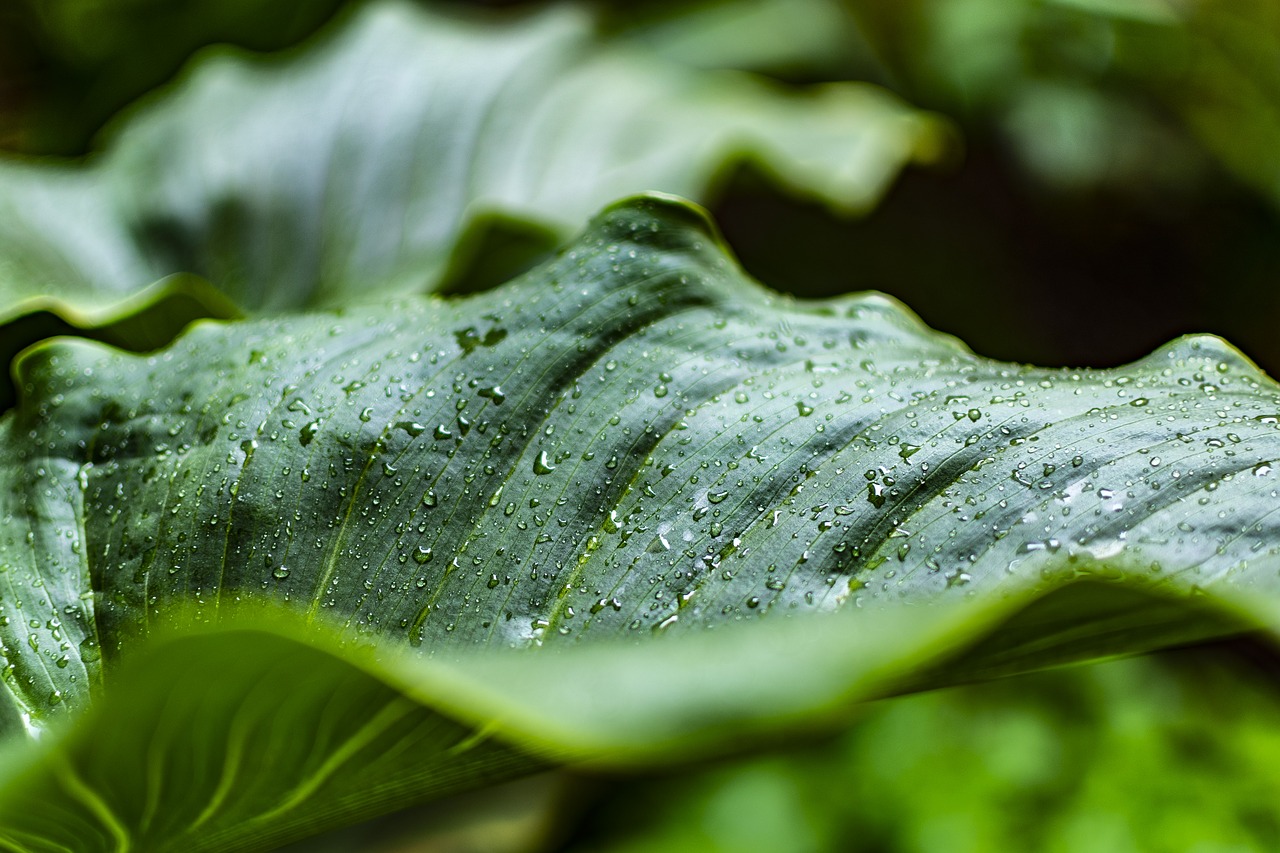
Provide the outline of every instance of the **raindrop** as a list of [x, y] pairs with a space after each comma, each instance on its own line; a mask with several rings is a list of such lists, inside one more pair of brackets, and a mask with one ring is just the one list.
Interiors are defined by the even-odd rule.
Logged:
[[317, 420], [309, 423], [302, 427], [299, 434], [300, 444], [305, 447], [309, 445], [319, 431], [321, 426], [321, 421]]
[[533, 463], [533, 472], [537, 475], [544, 475], [549, 474], [555, 470], [555, 466], [550, 461], [545, 450], [540, 452], [538, 456]]

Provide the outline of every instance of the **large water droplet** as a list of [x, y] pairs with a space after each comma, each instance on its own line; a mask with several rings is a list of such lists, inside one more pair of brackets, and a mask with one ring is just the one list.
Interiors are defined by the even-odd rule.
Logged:
[[536, 475], [545, 475], [550, 473], [555, 470], [555, 465], [551, 463], [545, 450], [540, 452], [538, 456], [533, 463], [533, 470]]

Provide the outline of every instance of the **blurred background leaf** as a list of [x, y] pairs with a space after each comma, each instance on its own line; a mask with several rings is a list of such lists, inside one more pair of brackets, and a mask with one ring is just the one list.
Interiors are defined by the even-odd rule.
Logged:
[[[939, 264], [962, 280], [959, 288], [982, 306], [1016, 302], [1015, 313], [984, 326], [980, 316], [947, 322], [945, 303], [935, 312], [924, 293], [898, 293], [929, 319], [963, 335], [983, 352], [1036, 361], [1101, 364], [1127, 360], [1173, 334], [1208, 328], [1228, 336], [1274, 373], [1280, 368], [1280, 342], [1271, 331], [1280, 312], [1280, 256], [1276, 251], [1277, 167], [1273, 153], [1280, 140], [1280, 6], [1253, 0], [1011, 0], [914, 0], [893, 4], [848, 0], [897, 91], [915, 103], [940, 110], [961, 122], [970, 150], [964, 166], [939, 184], [906, 186], [879, 215], [891, 233], [941, 246]], [[901, 281], [938, 281], [928, 268], [898, 268]], [[937, 238], [943, 222], [963, 230], [951, 240]]]
[[[948, 169], [911, 171], [871, 216], [854, 222], [785, 195], [748, 170], [733, 177], [713, 211], [750, 272], [802, 296], [876, 288], [904, 299], [932, 325], [957, 334], [985, 355], [1037, 363], [1106, 366], [1130, 360], [1179, 333], [1211, 330], [1234, 341], [1271, 373], [1280, 372], [1280, 338], [1270, 332], [1280, 312], [1280, 245], [1277, 240], [1280, 169], [1273, 160], [1280, 136], [1280, 8], [1264, 0], [909, 0], [766, 0], [597, 2], [601, 30], [619, 42], [651, 48], [675, 64], [753, 70], [793, 85], [851, 79], [885, 83], [914, 104], [952, 116], [962, 129], [968, 153]], [[0, 139], [13, 150], [66, 153], [85, 150], [97, 127], [120, 106], [171, 75], [197, 46], [221, 41], [267, 50], [294, 43], [333, 15], [338, 0], [196, 3], [19, 0], [0, 15]], [[476, 0], [449, 5], [530, 7], [546, 4]]]
[[[621, 196], [654, 188], [706, 201], [717, 196], [729, 174], [749, 163], [780, 196], [810, 198], [845, 215], [867, 211], [908, 162], [936, 158], [947, 144], [939, 122], [873, 85], [837, 83], [799, 90], [747, 73], [699, 69], [596, 34], [591, 16], [563, 5], [513, 17], [384, 1], [368, 5], [281, 62], [235, 51], [212, 50], [191, 61], [178, 81], [123, 115], [92, 156], [76, 161], [7, 156], [0, 163], [0, 352], [10, 356], [49, 332], [41, 311], [93, 336], [114, 325], [111, 341], [143, 352], [164, 343], [183, 327], [165, 321], [336, 307], [425, 291], [463, 293], [499, 284], [548, 256], [598, 208]], [[169, 291], [192, 311], [154, 310], [148, 284], [171, 275]], [[13, 399], [10, 388], [0, 382], [0, 411]]]

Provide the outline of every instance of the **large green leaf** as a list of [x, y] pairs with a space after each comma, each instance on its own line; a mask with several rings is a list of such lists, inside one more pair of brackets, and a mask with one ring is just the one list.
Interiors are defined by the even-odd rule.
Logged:
[[[831, 720], [861, 698], [1055, 663], [1063, 658], [1135, 651], [1231, 629], [1231, 618], [1189, 618], [1191, 600], [1170, 609], [1131, 592], [1030, 599], [1084, 575], [1173, 596], [1210, 592], [1224, 606], [1247, 600], [1251, 621], [1275, 625], [1280, 388], [1217, 338], [1185, 338], [1120, 371], [1041, 370], [980, 359], [877, 294], [802, 304], [774, 295], [743, 276], [698, 208], [654, 195], [615, 204], [555, 260], [506, 286], [465, 298], [415, 297], [386, 305], [231, 323], [201, 322], [165, 349], [145, 357], [70, 338], [33, 347], [17, 363], [22, 401], [0, 421], [0, 637], [6, 658], [0, 727], [13, 733], [75, 723], [12, 762], [11, 790], [67, 792], [45, 809], [19, 797], [6, 817], [16, 849], [59, 849], [37, 840], [87, 821], [156, 845], [192, 846], [192, 823], [216, 812], [225, 837], [206, 827], [208, 849], [251, 845], [255, 826], [279, 826], [279, 841], [327, 811], [386, 808], [565, 756], [625, 762], [713, 749], [816, 719]], [[168, 740], [197, 769], [237, 738], [262, 737], [279, 795], [224, 809], [215, 792], [173, 788], [162, 738], [153, 751], [134, 749], [175, 701], [192, 722]], [[281, 602], [292, 615], [270, 636], [208, 640], [170, 654], [193, 665], [124, 665], [147, 636], [181, 635], [254, 602]], [[364, 760], [380, 761], [365, 694], [383, 697], [420, 748], [381, 764], [386, 789], [360, 781]], [[276, 707], [256, 696], [264, 679], [287, 693], [336, 697], [278, 709], [284, 730], [332, 732], [307, 750], [270, 733]], [[451, 758], [470, 725], [511, 745]], [[228, 734], [224, 703], [245, 706], [247, 734]], [[195, 692], [204, 671], [220, 672], [211, 712]], [[842, 621], [780, 620], [777, 615], [848, 609]], [[239, 650], [256, 643], [264, 659], [240, 668], [220, 644]], [[767, 618], [721, 637], [699, 629]], [[96, 748], [104, 730], [120, 741], [120, 753]], [[899, 601], [936, 603], [903, 612]]]
[[655, 189], [705, 197], [728, 168], [753, 161], [784, 185], [848, 211], [872, 205], [898, 169], [936, 144], [932, 122], [873, 87], [843, 83], [795, 93], [744, 75], [698, 71], [596, 39], [581, 11], [556, 8], [514, 20], [470, 20], [394, 2], [371, 5], [322, 42], [289, 59], [251, 59], [235, 53], [205, 54], [174, 87], [123, 121], [108, 152], [85, 166], [9, 160], [0, 170], [0, 321], [39, 309], [52, 310], [80, 325], [96, 325], [118, 316], [147, 284], [173, 273], [195, 273], [210, 280], [244, 310], [263, 313], [313, 306], [329, 307], [433, 289], [467, 270], [487, 230], [497, 223], [518, 234], [510, 265], [551, 249], [602, 204], [627, 193]]

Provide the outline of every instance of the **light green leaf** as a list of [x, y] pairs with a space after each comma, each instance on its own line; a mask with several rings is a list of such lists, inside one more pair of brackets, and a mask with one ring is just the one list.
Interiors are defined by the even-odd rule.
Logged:
[[162, 644], [122, 674], [74, 728], [33, 748], [10, 749], [4, 764], [0, 813], [0, 846], [7, 850], [260, 850], [403, 806], [529, 772], [541, 766], [539, 758], [493, 741], [475, 728], [450, 719], [357, 665], [370, 665], [365, 650], [346, 650], [346, 660], [322, 649], [323, 633], [311, 632], [309, 646], [279, 634], [288, 617], [275, 614], [260, 627], [191, 635]]
[[[1275, 623], [1280, 389], [1226, 344], [1212, 337], [1185, 338], [1119, 371], [1045, 370], [986, 361], [874, 293], [806, 304], [779, 297], [744, 277], [699, 208], [653, 195], [614, 204], [553, 261], [500, 288], [463, 298], [420, 296], [382, 305], [232, 323], [202, 322], [153, 355], [132, 355], [78, 339], [54, 340], [29, 350], [16, 365], [22, 400], [0, 423], [0, 639], [7, 658], [0, 723], [10, 731], [53, 729], [11, 776], [11, 790], [67, 790], [55, 807], [85, 810], [104, 830], [192, 848], [189, 831], [215, 795], [175, 791], [144, 763], [113, 791], [102, 780], [125, 771], [89, 747], [109, 728], [123, 744], [153, 735], [140, 721], [175, 700], [204, 720], [169, 667], [130, 662], [144, 641], [235, 616], [247, 603], [280, 602], [293, 614], [242, 671], [218, 657], [222, 641], [191, 641], [192, 673], [220, 672], [218, 690], [245, 697], [247, 727], [271, 726], [258, 681], [335, 694], [333, 737], [314, 750], [280, 757], [276, 793], [252, 806], [295, 829], [367, 788], [372, 809], [388, 808], [552, 759], [631, 763], [724, 749], [747, 738], [841, 720], [865, 698]], [[381, 696], [427, 731], [419, 751], [386, 764], [386, 791], [362, 783], [364, 719], [381, 718], [351, 692]], [[12, 803], [11, 836], [20, 850], [74, 822]], [[196, 762], [225, 753], [228, 734], [184, 726]], [[1207, 616], [1159, 597], [1204, 593], [1247, 616]], [[249, 807], [217, 807], [229, 845], [248, 845]], [[449, 757], [469, 726], [499, 739], [496, 751]], [[1118, 583], [1106, 596], [1072, 587], [1035, 604], [1035, 597], [1083, 576]], [[309, 700], [280, 714], [308, 732], [325, 711]], [[53, 744], [68, 744], [74, 776], [55, 769]], [[174, 825], [152, 824], [156, 811], [172, 797]], [[423, 782], [419, 758], [453, 778]], [[780, 618], [834, 610], [849, 611], [830, 620]], [[266, 661], [302, 660], [273, 675]]]
[[0, 321], [41, 309], [54, 310], [78, 325], [95, 326], [117, 318], [148, 283], [179, 271], [204, 276], [241, 308], [259, 314], [429, 291], [464, 275], [488, 228], [510, 221], [522, 236], [512, 266], [549, 251], [601, 205], [626, 193], [656, 189], [706, 198], [729, 169], [749, 161], [785, 186], [849, 212], [873, 205], [900, 167], [939, 144], [932, 122], [876, 88], [845, 83], [792, 92], [745, 75], [698, 71], [596, 39], [581, 10], [554, 8], [518, 19], [476, 21], [389, 1], [368, 7], [328, 38], [287, 59], [253, 59], [228, 51], [203, 55], [174, 88], [141, 107], [121, 124], [108, 151], [84, 166], [9, 160], [0, 167]]
[[603, 17], [627, 39], [679, 62], [701, 68], [729, 68], [797, 75], [802, 79], [847, 79], [839, 72], [853, 66], [874, 66], [851, 13], [837, 0], [737, 0], [731, 3], [716, 2], [690, 3], [649, 9], [627, 6]]
[[[1025, 592], [921, 608], [902, 606], [727, 626], [717, 631], [658, 637], [644, 643], [605, 642], [530, 650], [445, 650], [436, 658], [385, 647], [378, 651], [339, 642], [328, 629], [302, 623], [295, 611], [229, 606], [217, 626], [188, 623], [134, 650], [98, 701], [68, 727], [54, 728], [35, 743], [11, 745], [0, 770], [0, 844], [21, 851], [148, 849], [206, 851], [260, 851], [359, 819], [561, 764], [591, 770], [634, 770], [752, 750], [840, 731], [869, 699], [991, 674], [1026, 635], [1035, 635], [1040, 649], [1022, 649], [1019, 670], [1046, 664], [1082, 635], [1106, 639], [1116, 648], [1115, 624], [1089, 621], [1109, 609], [1126, 625], [1141, 627], [1145, 613], [1177, 617], [1176, 637], [1248, 627], [1251, 616], [1207, 612], [1188, 601], [1135, 595], [1120, 586], [1085, 584], [1039, 600]], [[1077, 623], [1065, 644], [1053, 622], [1064, 613]]]

